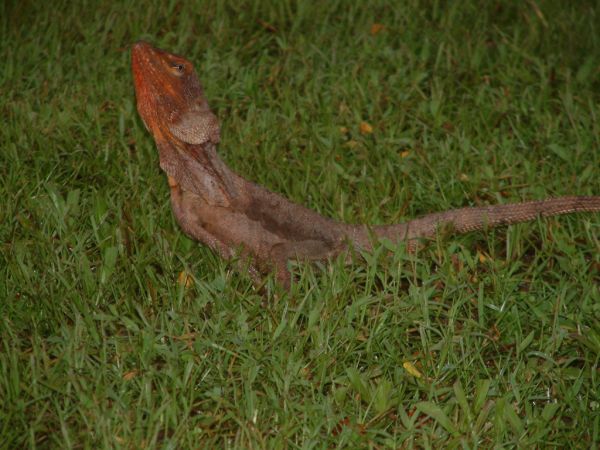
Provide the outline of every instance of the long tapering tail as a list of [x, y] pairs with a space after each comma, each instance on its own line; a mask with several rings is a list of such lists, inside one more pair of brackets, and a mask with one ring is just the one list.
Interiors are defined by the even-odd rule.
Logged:
[[429, 214], [402, 224], [375, 227], [373, 230], [378, 237], [384, 237], [394, 241], [434, 237], [439, 228], [448, 226], [458, 234], [504, 225], [508, 225], [532, 220], [538, 217], [545, 217], [580, 212], [591, 212], [600, 211], [600, 196], [566, 196], [537, 201], [482, 207], [471, 207], [456, 209], [438, 213]]

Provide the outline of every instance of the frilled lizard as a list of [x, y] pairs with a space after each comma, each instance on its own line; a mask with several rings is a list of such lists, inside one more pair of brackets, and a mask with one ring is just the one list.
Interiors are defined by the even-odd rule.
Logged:
[[387, 238], [393, 242], [406, 241], [409, 249], [414, 248], [417, 238], [433, 238], [440, 227], [449, 227], [456, 234], [531, 220], [540, 217], [588, 211], [600, 211], [600, 196], [570, 196], [520, 203], [480, 207], [469, 207], [431, 214], [400, 224], [384, 226], [351, 225], [329, 219], [243, 178], [235, 173], [221, 160], [216, 151], [220, 138], [219, 122], [208, 106], [202, 87], [191, 62], [180, 56], [155, 48], [144, 42], [137, 42], [132, 49], [132, 66], [139, 114], [154, 138], [160, 154], [160, 166], [168, 176], [173, 212], [184, 233], [206, 245], [228, 260], [239, 253], [252, 259], [251, 272], [256, 278], [261, 273], [275, 272], [280, 283], [289, 289], [291, 278], [287, 265], [289, 259], [325, 260], [351, 247], [368, 251], [378, 239]]

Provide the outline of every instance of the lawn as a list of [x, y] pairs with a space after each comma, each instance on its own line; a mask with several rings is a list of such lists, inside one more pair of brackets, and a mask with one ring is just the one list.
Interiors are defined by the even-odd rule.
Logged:
[[140, 38], [193, 60], [222, 128], [221, 156], [240, 174], [326, 215], [347, 222], [392, 223], [455, 207], [503, 203], [562, 195], [600, 195], [600, 8], [596, 1], [416, 1], [314, 2], [303, 0], [207, 2], [8, 1], [0, 6], [0, 448], [385, 448], [596, 447], [600, 445], [600, 214], [581, 214], [458, 236], [442, 235], [412, 255], [401, 245], [366, 254], [345, 267], [340, 260], [314, 266], [296, 265], [292, 293], [284, 293], [268, 278], [266, 293], [257, 291], [250, 278], [183, 234], [171, 214], [166, 177], [160, 172], [156, 147], [136, 112], [129, 56], [129, 45]]

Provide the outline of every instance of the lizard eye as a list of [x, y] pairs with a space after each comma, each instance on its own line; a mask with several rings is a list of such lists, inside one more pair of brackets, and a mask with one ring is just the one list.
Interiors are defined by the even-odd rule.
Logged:
[[178, 63], [174, 63], [171, 67], [173, 71], [176, 75], [180, 75], [184, 73], [185, 67], [183, 64]]

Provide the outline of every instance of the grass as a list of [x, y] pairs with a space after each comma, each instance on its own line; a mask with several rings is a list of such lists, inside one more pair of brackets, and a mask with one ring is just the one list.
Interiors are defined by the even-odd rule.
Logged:
[[[221, 155], [239, 173], [331, 217], [356, 222], [389, 223], [448, 208], [575, 194], [600, 195], [600, 9], [595, 1], [461, 2], [412, 1], [330, 2], [248, 0], [237, 2], [75, 2], [3, 2], [0, 6], [0, 197], [0, 448], [286, 448], [597, 447], [600, 443], [600, 216], [590, 214], [544, 220], [467, 236], [440, 238], [413, 256], [400, 247], [380, 250], [345, 268], [340, 261], [313, 267], [299, 266], [292, 295], [258, 295], [249, 279], [182, 234], [171, 216], [166, 179], [159, 169], [155, 146], [136, 113], [127, 46], [141, 38], [192, 59], [223, 125]], [[177, 281], [183, 271], [192, 277], [188, 287]], [[371, 124], [373, 133], [361, 134], [360, 122]]]

